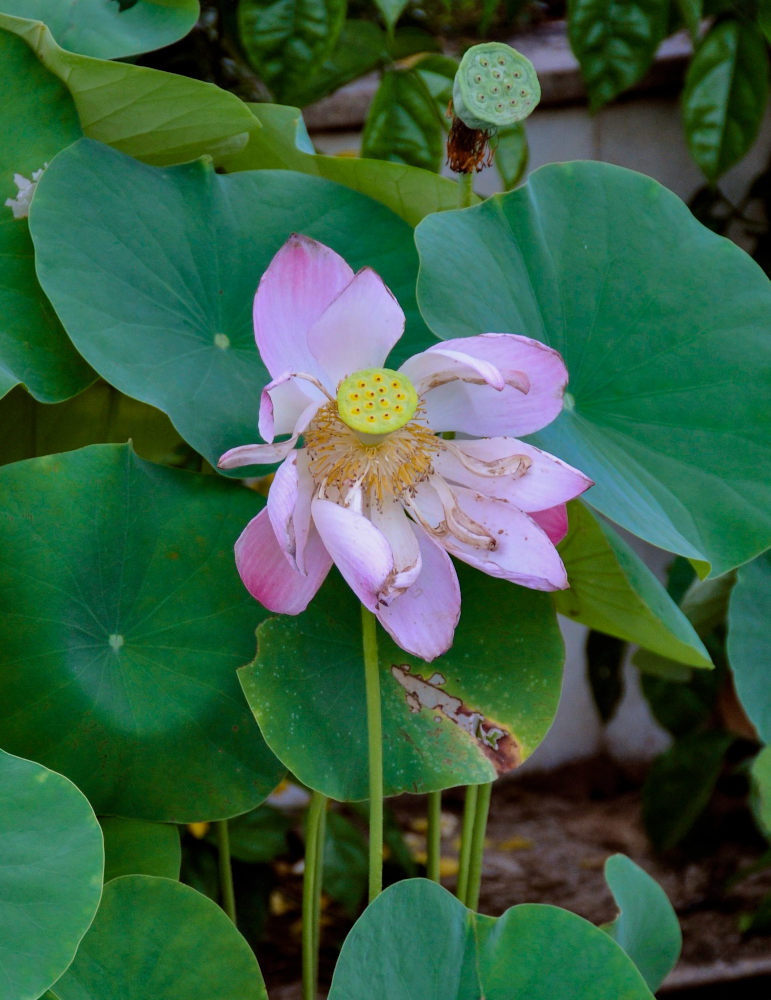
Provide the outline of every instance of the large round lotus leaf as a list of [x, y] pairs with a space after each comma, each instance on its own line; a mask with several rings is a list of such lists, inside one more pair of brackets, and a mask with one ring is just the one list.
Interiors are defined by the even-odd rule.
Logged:
[[641, 868], [624, 855], [615, 854], [606, 859], [604, 871], [606, 881], [620, 910], [618, 917], [609, 925], [604, 928], [632, 959], [652, 991], [657, 989], [677, 962], [682, 944], [682, 936], [676, 915], [663, 889]]
[[87, 55], [111, 59], [142, 53], [168, 45], [186, 35], [194, 26], [199, 14], [199, 0], [97, 0], [2, 0], [3, 13], [44, 22], [58, 43], [66, 49]]
[[[292, 231], [301, 231], [335, 248], [355, 269], [367, 264], [380, 273], [407, 312], [408, 330], [394, 352], [404, 358], [432, 340], [417, 312], [414, 294], [417, 266], [411, 227], [384, 207], [362, 195], [327, 181], [285, 171], [262, 171], [220, 176], [204, 160], [167, 170], [150, 167], [84, 139], [55, 159], [42, 181], [31, 218], [41, 281], [74, 343], [104, 377], [122, 391], [166, 411], [183, 437], [212, 463], [229, 447], [255, 441], [260, 390], [270, 380], [255, 347], [251, 307], [260, 276]], [[91, 196], [83, 200], [84, 184]]]
[[36, 398], [46, 402], [65, 399], [82, 390], [95, 375], [74, 349], [40, 287], [35, 272], [33, 248], [26, 217], [15, 218], [11, 207], [4, 202], [17, 199], [19, 189], [14, 181], [14, 174], [28, 182], [62, 148], [80, 137], [81, 133], [71, 98], [62, 83], [44, 69], [24, 41], [0, 30], [0, 135], [0, 257], [2, 264], [0, 275], [0, 396], [19, 383], [24, 383]]
[[35, 1000], [67, 969], [99, 905], [104, 857], [100, 827], [86, 797], [66, 778], [36, 763], [0, 751], [0, 954], [0, 1000]]
[[768, 335], [771, 286], [762, 271], [742, 250], [698, 224], [678, 198], [649, 178], [611, 165], [587, 162], [547, 166], [536, 172], [524, 187], [463, 212], [449, 212], [424, 219], [416, 233], [421, 260], [419, 299], [422, 312], [434, 332], [446, 339], [488, 331], [526, 334], [561, 351], [571, 376], [564, 414], [536, 436], [537, 443], [590, 475], [597, 483], [585, 500], [628, 530], [658, 546], [711, 566], [715, 576], [749, 559], [771, 545], [771, 415], [768, 388], [771, 383], [771, 339]]
[[[22, 37], [45, 67], [62, 81], [69, 91], [84, 134], [147, 162], [164, 164], [185, 162], [203, 154], [212, 155], [219, 166], [221, 156], [234, 154], [248, 143], [251, 131], [259, 131], [259, 122], [252, 111], [235, 95], [203, 81], [126, 62], [115, 62], [72, 53], [58, 46], [47, 28], [39, 22], [0, 13], [0, 28]], [[104, 0], [104, 5], [112, 5], [120, 0]]]
[[771, 551], [739, 569], [735, 587], [731, 593], [728, 615], [728, 642], [727, 649], [737, 693], [762, 742], [771, 743], [771, 684], [769, 680], [771, 668], [771, 639], [768, 624], [771, 619]]
[[473, 913], [437, 883], [415, 879], [402, 881], [385, 890], [362, 914], [345, 941], [334, 974], [329, 1000], [446, 1000], [557, 1000], [652, 1000], [652, 996], [631, 960], [606, 934], [574, 913], [552, 906], [529, 903], [510, 908], [499, 919]]
[[72, 965], [54, 987], [57, 1000], [190, 1000], [195, 997], [223, 1000], [268, 1000], [259, 966], [250, 947], [221, 908], [191, 887], [166, 879], [140, 875], [131, 875], [116, 879], [105, 886], [102, 903]]
[[105, 445], [14, 464], [0, 469], [3, 516], [0, 520], [0, 726], [6, 749], [38, 760], [73, 778], [99, 812], [178, 822], [236, 815], [256, 805], [277, 783], [283, 770], [265, 745], [239, 690], [235, 669], [254, 653], [254, 628], [266, 613], [244, 590], [233, 564], [232, 543], [261, 502], [257, 495], [216, 478], [154, 466], [136, 457], [128, 446]]
[[[458, 565], [464, 606], [451, 650], [429, 664], [404, 652], [379, 628], [378, 633], [384, 740], [384, 780], [386, 795], [434, 790], [462, 784], [487, 782], [517, 766], [539, 744], [555, 715], [560, 691], [563, 646], [550, 597]], [[368, 749], [359, 602], [335, 573], [301, 616], [270, 619], [258, 628], [258, 653], [254, 662], [238, 671], [244, 691], [269, 745], [288, 768], [307, 785], [341, 801], [368, 797]]]

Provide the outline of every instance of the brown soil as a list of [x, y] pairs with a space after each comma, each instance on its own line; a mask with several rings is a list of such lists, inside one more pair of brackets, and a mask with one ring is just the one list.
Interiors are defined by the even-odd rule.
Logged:
[[[771, 976], [771, 938], [758, 935], [741, 935], [738, 924], [740, 914], [753, 912], [763, 896], [771, 891], [771, 870], [762, 871], [733, 884], [729, 879], [758, 860], [768, 846], [756, 831], [742, 795], [721, 789], [686, 845], [661, 857], [654, 854], [641, 823], [641, 774], [632, 773], [601, 757], [548, 774], [521, 775], [496, 783], [489, 820], [479, 911], [496, 916], [517, 902], [541, 902], [562, 906], [597, 924], [612, 920], [617, 911], [602, 874], [606, 857], [619, 851], [629, 856], [662, 885], [676, 909], [684, 938], [682, 959], [659, 995], [675, 998], [716, 998], [725, 995], [706, 984], [760, 975]], [[271, 1000], [300, 1000], [301, 991], [295, 979], [299, 965], [297, 912], [283, 930], [273, 917], [271, 941], [257, 950]], [[425, 801], [421, 797], [405, 796], [389, 802], [417, 855], [421, 849], [425, 818]], [[450, 790], [443, 795], [443, 857], [449, 870], [456, 855], [463, 799], [461, 790]], [[322, 986], [327, 988], [339, 947], [349, 924], [332, 910], [328, 911], [321, 965]], [[771, 996], [771, 978], [759, 986], [731, 986], [733, 997]], [[441, 879], [448, 889], [454, 889], [453, 873]]]

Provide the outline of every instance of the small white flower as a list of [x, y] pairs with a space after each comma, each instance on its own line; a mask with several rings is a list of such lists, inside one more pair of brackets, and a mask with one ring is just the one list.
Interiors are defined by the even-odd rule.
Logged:
[[27, 218], [29, 213], [29, 207], [38, 182], [48, 164], [46, 162], [43, 167], [33, 172], [31, 180], [20, 174], [16, 173], [13, 179], [18, 190], [16, 198], [9, 198], [3, 203], [12, 210], [15, 219]]

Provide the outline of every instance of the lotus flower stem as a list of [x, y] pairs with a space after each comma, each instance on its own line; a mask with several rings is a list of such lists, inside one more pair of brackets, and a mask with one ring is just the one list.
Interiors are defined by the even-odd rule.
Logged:
[[479, 786], [474, 821], [470, 857], [468, 883], [465, 904], [470, 909], [475, 911], [478, 906], [481, 882], [482, 864], [486, 829], [492, 788], [492, 782]]
[[321, 792], [313, 791], [309, 807], [306, 826], [306, 848], [303, 884], [302, 919], [302, 942], [303, 1000], [315, 1000], [318, 980], [319, 935], [327, 800]]
[[472, 172], [458, 173], [458, 189], [459, 193], [458, 204], [458, 208], [463, 208], [470, 207], [472, 201], [473, 191], [473, 179], [474, 175]]
[[231, 865], [228, 824], [227, 820], [221, 820], [214, 823], [218, 849], [218, 860], [220, 889], [223, 908], [234, 924], [236, 923], [235, 897]]
[[381, 700], [376, 627], [376, 618], [363, 604], [361, 608], [367, 712], [370, 814], [369, 819], [369, 884], [368, 901], [372, 901], [382, 890], [383, 835], [383, 766]]
[[478, 793], [478, 786], [469, 784], [466, 788], [466, 793], [461, 833], [459, 864], [456, 894], [459, 901], [465, 904], [468, 890], [469, 869], [474, 823]]
[[441, 791], [435, 791], [428, 794], [427, 856], [427, 877], [435, 882], [440, 882], [441, 832]]

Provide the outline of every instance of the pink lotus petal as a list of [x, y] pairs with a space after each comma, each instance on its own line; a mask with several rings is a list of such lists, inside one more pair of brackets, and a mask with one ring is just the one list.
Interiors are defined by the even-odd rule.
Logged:
[[302, 574], [291, 566], [282, 547], [278, 543], [272, 527], [267, 509], [263, 509], [245, 528], [235, 545], [236, 564], [242, 580], [248, 591], [270, 611], [295, 615], [302, 612], [316, 593], [331, 567], [332, 561], [325, 549], [317, 532], [311, 530], [305, 550], [305, 562], [306, 574]]
[[393, 556], [387, 539], [364, 515], [328, 500], [314, 499], [311, 505], [312, 518], [325, 546], [344, 578], [366, 608], [374, 612], [377, 608], [382, 593], [387, 590], [394, 571]]
[[[593, 485], [592, 481], [582, 473], [548, 453], [513, 438], [497, 437], [477, 440], [455, 440], [447, 443], [434, 460], [435, 471], [449, 482], [465, 486], [488, 497], [508, 501], [527, 512], [539, 511], [571, 500]], [[523, 474], [480, 475], [465, 467], [458, 452], [467, 457], [468, 466], [478, 463], [498, 463], [503, 471], [508, 461], [515, 464], [516, 456], [524, 456], [532, 463]]]
[[[500, 392], [505, 385], [504, 377], [496, 366], [488, 362], [444, 346], [434, 346], [408, 360], [399, 368], [412, 382], [420, 397], [437, 386], [456, 379], [466, 381], [481, 380]], [[521, 372], [520, 387], [522, 391], [527, 391], [530, 383]]]
[[419, 544], [421, 555], [421, 571], [416, 581], [404, 593], [376, 611], [380, 623], [402, 649], [429, 661], [447, 651], [452, 644], [454, 631], [460, 615], [461, 595], [456, 573], [451, 560], [443, 548], [439, 545], [414, 522], [411, 526]]
[[308, 331], [308, 344], [320, 367], [327, 376], [327, 384], [337, 385], [342, 379], [358, 370], [375, 367], [382, 367], [388, 354], [403, 333], [405, 321], [404, 313], [395, 298], [377, 274], [369, 268], [361, 269]]
[[261, 396], [258, 423], [258, 431], [265, 441], [272, 442], [275, 435], [280, 435], [294, 432], [297, 425], [312, 403], [316, 403], [316, 408], [326, 402], [326, 397], [311, 383], [306, 380], [298, 379], [294, 373], [285, 373], [267, 384], [262, 391]]
[[390, 601], [392, 595], [396, 596], [413, 583], [418, 577], [421, 571], [421, 551], [414, 530], [414, 525], [409, 520], [402, 506], [397, 502], [383, 503], [382, 509], [372, 506], [369, 517], [373, 524], [386, 538], [391, 549], [394, 569], [388, 592], [381, 595], [382, 601]]
[[568, 517], [565, 503], [540, 511], [531, 512], [530, 516], [545, 532], [555, 546], [566, 536], [568, 529]]
[[529, 390], [526, 394], [509, 384], [500, 392], [486, 385], [452, 382], [427, 391], [424, 400], [427, 421], [434, 431], [456, 431], [482, 437], [504, 435], [517, 436], [531, 433], [550, 423], [562, 411], [562, 399], [568, 376], [561, 356], [546, 345], [519, 335], [490, 333], [468, 338], [459, 338], [451, 341], [452, 349], [475, 357], [496, 367], [506, 380], [519, 379], [524, 372], [529, 382]]
[[[353, 271], [343, 259], [330, 248], [305, 236], [293, 234], [277, 253], [261, 279], [254, 301], [254, 323], [257, 346], [263, 362], [274, 379], [287, 372], [307, 372], [321, 379], [322, 371], [308, 345], [308, 332], [324, 311], [353, 278]], [[336, 386], [327, 386], [332, 392]]]
[[239, 446], [229, 450], [220, 457], [216, 467], [223, 469], [229, 469], [253, 465], [264, 465], [282, 461], [293, 449], [297, 440], [297, 436], [285, 441], [272, 444], [255, 444]]
[[568, 580], [562, 561], [547, 535], [530, 516], [507, 502], [488, 498], [462, 487], [455, 487], [452, 491], [458, 510], [455, 515], [469, 520], [485, 532], [494, 543], [494, 548], [460, 539], [440, 527], [447, 519], [447, 514], [433, 484], [429, 481], [416, 488], [413, 502], [416, 513], [422, 520], [443, 533], [439, 539], [449, 553], [492, 576], [505, 579], [533, 589], [550, 591], [567, 588]]

